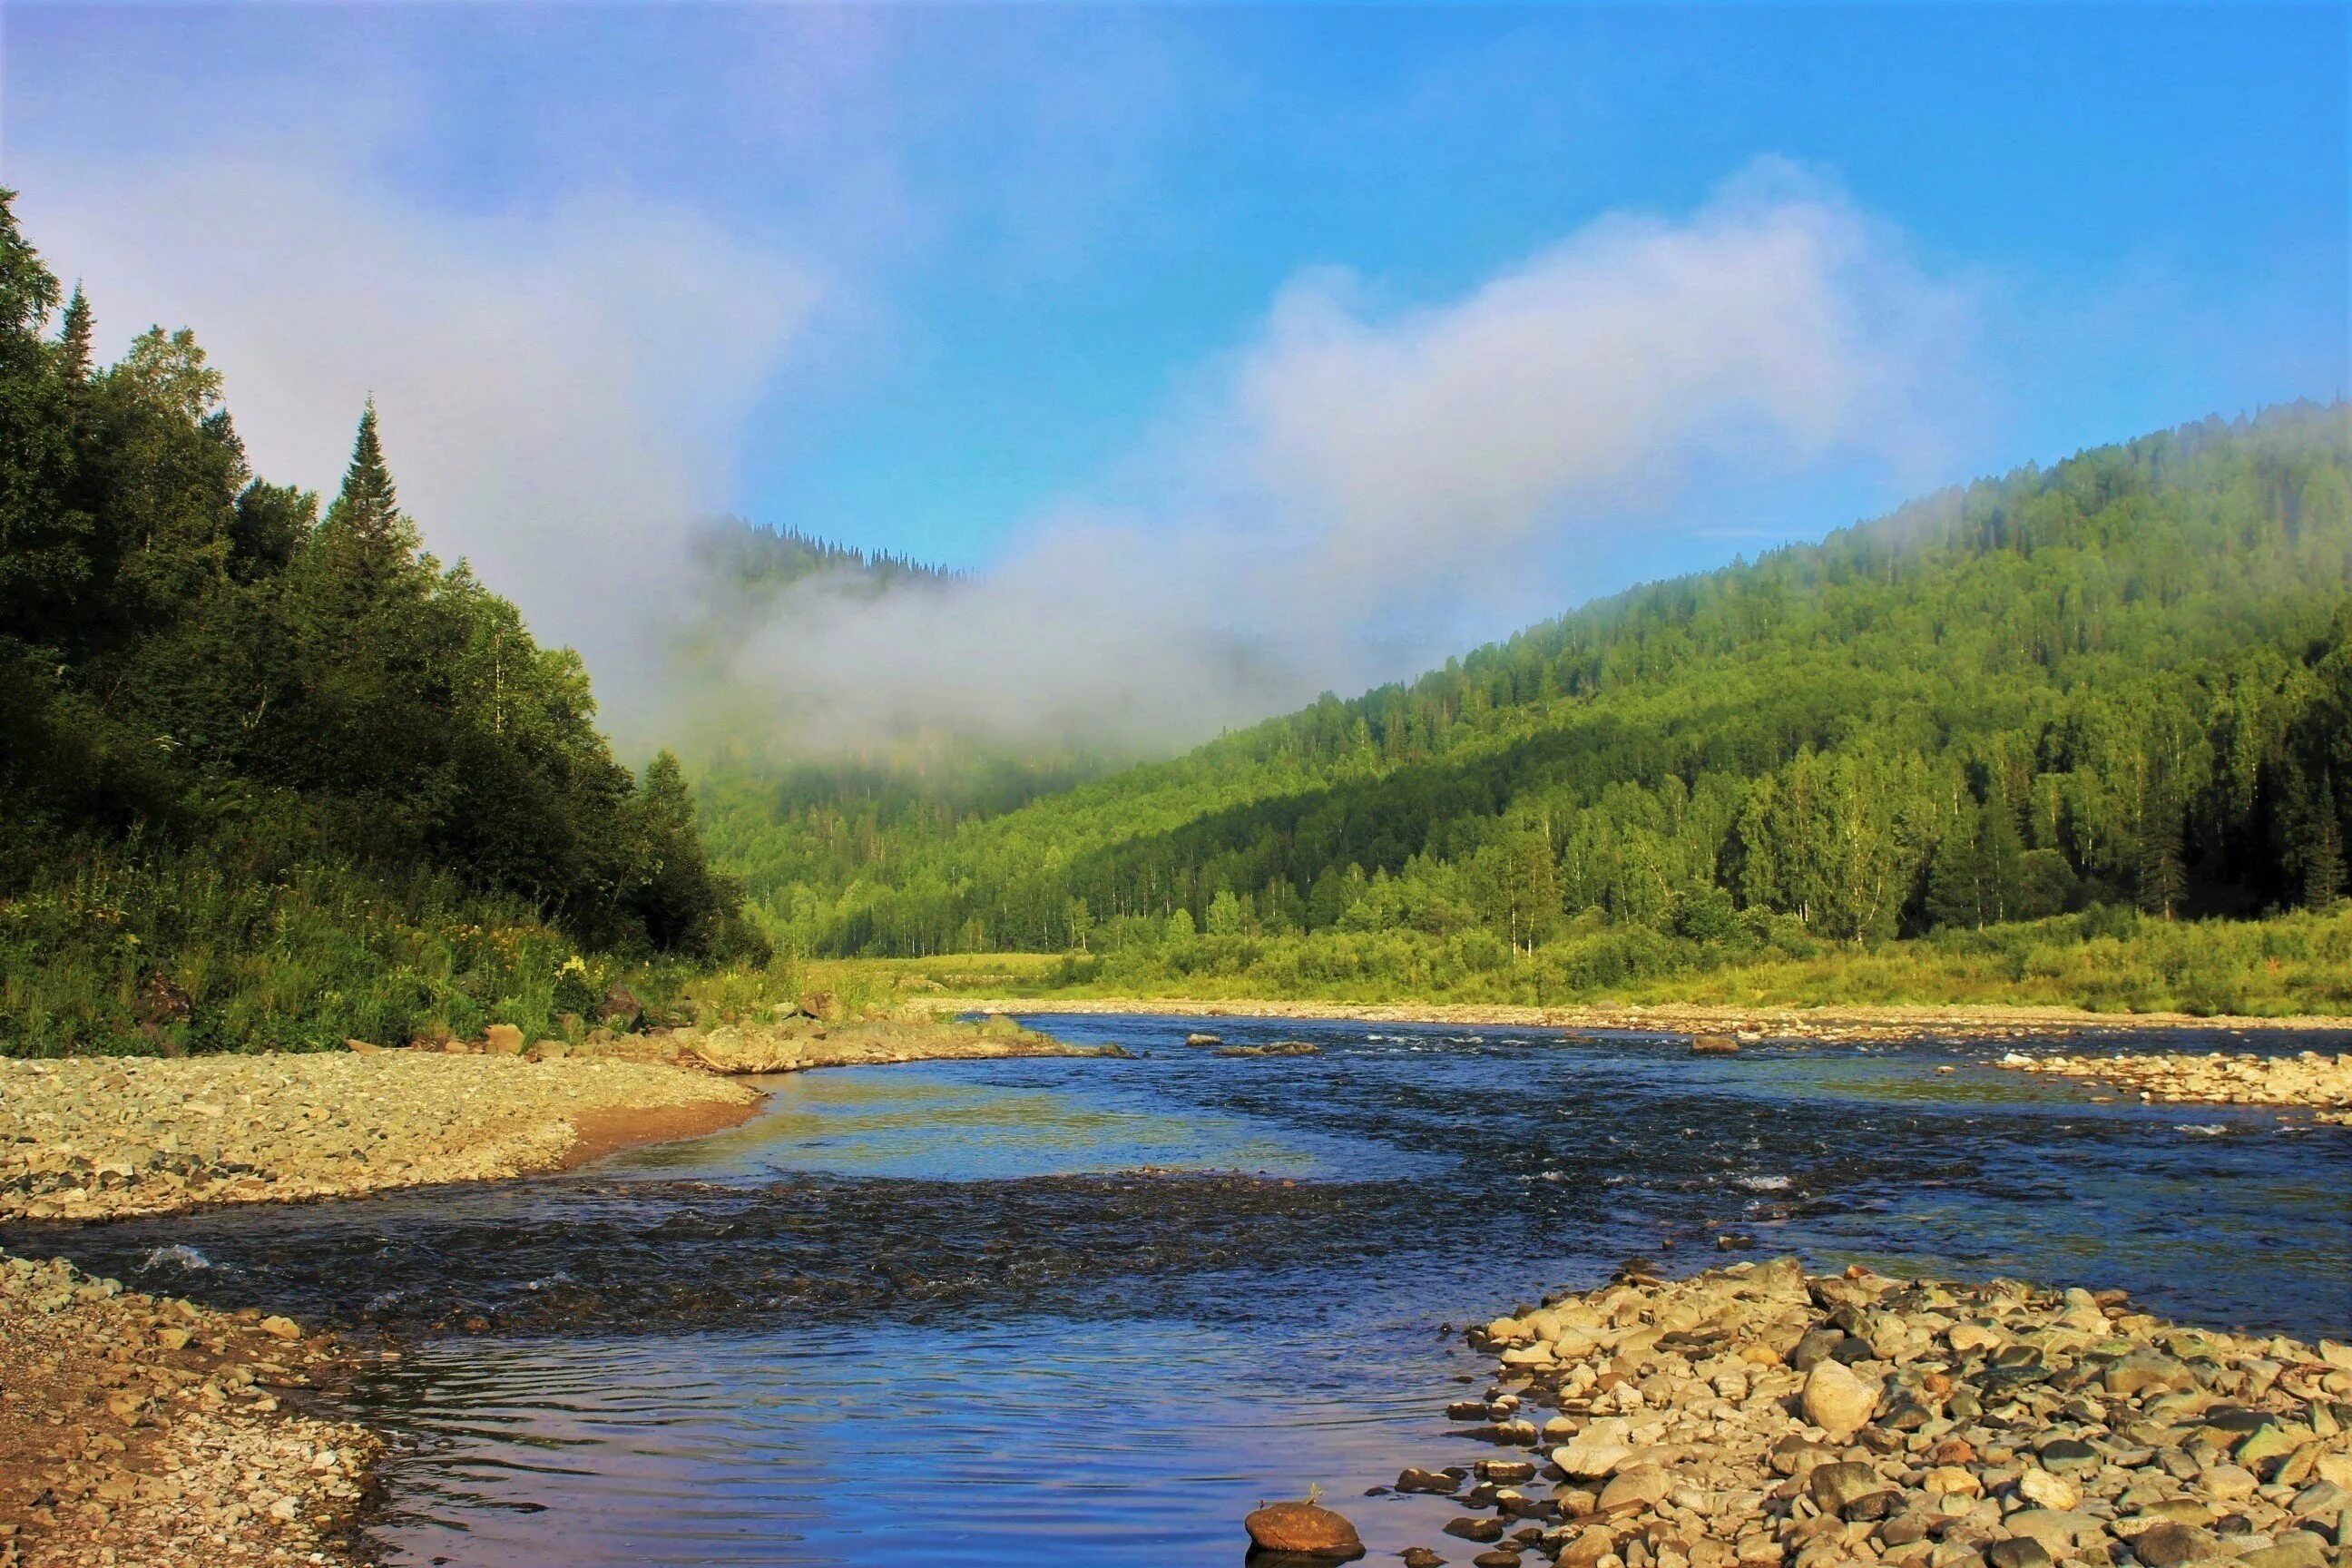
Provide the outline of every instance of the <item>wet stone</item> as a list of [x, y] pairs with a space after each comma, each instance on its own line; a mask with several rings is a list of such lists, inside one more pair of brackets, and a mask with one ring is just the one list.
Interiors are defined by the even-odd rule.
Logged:
[[2200, 1561], [2221, 1551], [2219, 1537], [2210, 1531], [2166, 1521], [2128, 1538], [2135, 1557], [2147, 1568], [2176, 1568], [2179, 1564]]
[[2014, 1537], [1993, 1542], [1986, 1548], [1983, 1556], [1988, 1568], [2051, 1568], [2054, 1559], [2040, 1542], [2029, 1537]]
[[2034, 1451], [2042, 1468], [2059, 1475], [2097, 1471], [2104, 1462], [2103, 1457], [2092, 1445], [2080, 1439], [2061, 1437], [2042, 1444]]

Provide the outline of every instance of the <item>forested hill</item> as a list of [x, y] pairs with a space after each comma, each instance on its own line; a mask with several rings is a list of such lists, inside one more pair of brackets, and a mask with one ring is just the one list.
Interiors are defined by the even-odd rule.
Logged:
[[[671, 655], [698, 692], [695, 728], [675, 738], [695, 771], [705, 833], [716, 853], [764, 887], [840, 886], [865, 873], [889, 844], [939, 840], [967, 822], [1004, 814], [1037, 798], [1112, 773], [1135, 758], [1070, 744], [1017, 746], [961, 734], [902, 732], [856, 750], [807, 754], [794, 748], [789, 715], [779, 721], [777, 691], [756, 682], [740, 687], [737, 659], [747, 634], [793, 622], [799, 605], [782, 601], [791, 590], [856, 599], [938, 591], [959, 582], [958, 573], [905, 556], [855, 549], [798, 531], [728, 517], [707, 523], [691, 541], [697, 591], [694, 613], [675, 629]], [[940, 615], [961, 613], [950, 604], [939, 604]]]
[[114, 365], [92, 363], [90, 304], [58, 280], [22, 236], [0, 191], [0, 1048], [340, 1042], [345, 1034], [471, 1027], [487, 1000], [551, 993], [557, 960], [519, 960], [522, 948], [719, 957], [761, 945], [739, 915], [740, 893], [706, 867], [681, 770], [666, 754], [635, 778], [597, 732], [588, 679], [572, 652], [538, 647], [515, 609], [469, 574], [426, 555], [397, 495], [372, 404], [334, 501], [254, 476], [222, 398], [221, 381], [190, 331], [146, 331]]
[[[2242, 913], [2331, 900], [2341, 890], [2352, 786], [2352, 501], [2346, 407], [2300, 404], [2233, 423], [2216, 418], [1941, 493], [1810, 546], [1629, 592], [1479, 650], [1412, 684], [1318, 703], [1166, 763], [1137, 768], [941, 834], [918, 820], [845, 847], [824, 876], [753, 878], [753, 889], [793, 940], [818, 951], [887, 953], [1150, 944], [1204, 933], [1412, 932], [1531, 951], [1564, 927], [1631, 926], [1703, 942], [1796, 923], [1816, 939], [1895, 935], [2124, 902], [2160, 914]], [[739, 814], [722, 837], [732, 858], [761, 847]]]
[[759, 596], [807, 579], [827, 576], [838, 586], [864, 592], [884, 592], [901, 587], [940, 584], [955, 580], [953, 572], [901, 555], [843, 546], [792, 529], [767, 527], [736, 516], [712, 519], [697, 531], [692, 542], [696, 561], [708, 578], [747, 596]]

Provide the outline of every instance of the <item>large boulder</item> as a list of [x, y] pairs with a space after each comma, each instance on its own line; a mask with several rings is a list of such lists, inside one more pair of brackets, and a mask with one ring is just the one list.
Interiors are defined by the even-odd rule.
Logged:
[[1644, 1463], [1622, 1468], [1600, 1493], [1597, 1505], [1598, 1510], [1604, 1514], [1652, 1508], [1664, 1500], [1672, 1489], [1672, 1479], [1661, 1465]]
[[2102, 1384], [2109, 1394], [2126, 1398], [2149, 1393], [2180, 1392], [2196, 1388], [2195, 1374], [2182, 1363], [2156, 1350], [2143, 1347], [2130, 1352], [2109, 1363], [2102, 1373]]
[[1808, 1373], [1800, 1400], [1805, 1418], [1838, 1440], [1851, 1436], [1867, 1423], [1876, 1407], [1882, 1390], [1876, 1382], [1861, 1377], [1837, 1360], [1825, 1359], [1816, 1363]]
[[1351, 1560], [1364, 1555], [1365, 1549], [1354, 1526], [1343, 1516], [1314, 1502], [1291, 1500], [1269, 1504], [1247, 1515], [1244, 1522], [1254, 1550], [1321, 1559], [1335, 1562]]

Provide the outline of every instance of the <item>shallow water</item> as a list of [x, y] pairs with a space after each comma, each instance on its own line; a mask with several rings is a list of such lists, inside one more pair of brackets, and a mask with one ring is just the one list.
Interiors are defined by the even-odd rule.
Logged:
[[[2124, 1286], [2149, 1309], [2218, 1324], [2341, 1335], [2352, 1329], [2352, 1137], [2262, 1110], [2096, 1104], [2083, 1086], [1990, 1068], [2002, 1044], [1750, 1047], [1735, 1058], [1693, 1058], [1678, 1037], [1217, 1019], [1227, 1041], [1314, 1040], [1319, 1057], [1228, 1059], [1180, 1043], [1199, 1019], [1041, 1019], [1066, 1039], [1120, 1042], [1138, 1060], [1046, 1058], [834, 1070], [781, 1078], [761, 1117], [716, 1137], [632, 1152], [566, 1179], [67, 1230], [19, 1226], [6, 1244], [63, 1252], [145, 1288], [278, 1307], [399, 1335], [407, 1355], [355, 1396], [415, 1445], [394, 1467], [386, 1538], [395, 1562], [519, 1564], [1203, 1563], [1237, 1561], [1241, 1513], [1317, 1481], [1357, 1520], [1376, 1554], [1438, 1538], [1444, 1500], [1356, 1496], [1401, 1468], [1475, 1458], [1478, 1445], [1446, 1434], [1440, 1407], [1477, 1368], [1444, 1320], [1493, 1315], [1552, 1286], [1594, 1284], [1630, 1255], [1692, 1268], [1719, 1261], [1717, 1237], [1832, 1266]], [[2259, 1036], [2254, 1049], [2342, 1048], [2341, 1040]]]

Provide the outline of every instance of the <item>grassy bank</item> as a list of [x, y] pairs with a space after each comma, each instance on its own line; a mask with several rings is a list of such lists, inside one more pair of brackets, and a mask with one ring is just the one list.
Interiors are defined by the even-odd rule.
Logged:
[[587, 952], [520, 900], [470, 891], [445, 872], [386, 877], [344, 864], [309, 862], [265, 868], [205, 852], [140, 853], [110, 847], [46, 868], [0, 904], [0, 1055], [45, 1056], [339, 1048], [347, 1037], [395, 1046], [418, 1038], [474, 1037], [489, 1023], [514, 1024], [529, 1037], [577, 1038], [597, 1020], [615, 985], [631, 994], [647, 1021], [680, 1023], [752, 1012], [797, 994], [789, 963], [718, 969], [682, 959]]
[[1664, 1005], [1819, 1007], [2045, 1006], [2120, 1015], [2168, 1012], [2280, 1017], [2352, 1015], [2352, 906], [2295, 913], [2259, 921], [2168, 921], [2122, 910], [2102, 910], [1906, 941], [1852, 944], [1813, 941], [1794, 931], [1764, 927], [1731, 941], [1699, 942], [1636, 927], [1584, 928], [1527, 954], [1490, 940], [1439, 939], [1404, 931], [1298, 937], [1208, 937], [1097, 954], [957, 954], [921, 959], [815, 961], [803, 965], [809, 983], [873, 1002], [933, 994], [977, 996], [1156, 996], [1174, 999]]

